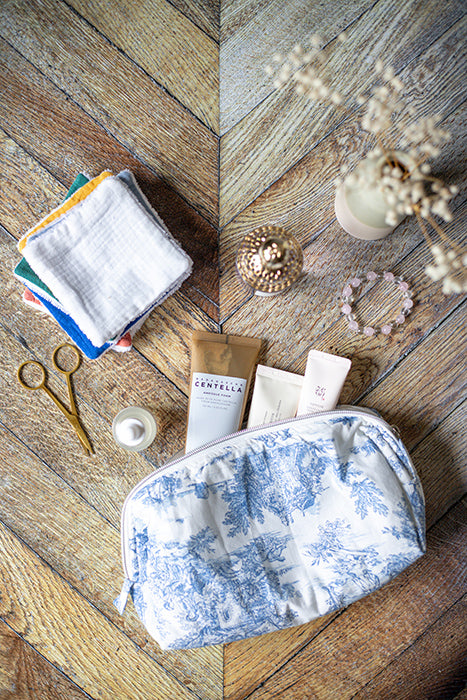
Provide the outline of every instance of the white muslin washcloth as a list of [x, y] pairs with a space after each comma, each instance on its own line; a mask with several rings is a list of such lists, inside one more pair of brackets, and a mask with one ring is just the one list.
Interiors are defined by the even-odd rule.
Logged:
[[88, 196], [51, 224], [30, 237], [23, 253], [28, 263], [48, 287], [86, 336], [97, 346], [120, 334], [130, 321], [164, 300], [178, 288], [191, 272], [192, 261], [170, 234], [139, 189], [137, 198], [131, 190], [138, 187], [131, 173], [126, 173], [132, 180], [130, 189], [119, 177], [107, 176]]

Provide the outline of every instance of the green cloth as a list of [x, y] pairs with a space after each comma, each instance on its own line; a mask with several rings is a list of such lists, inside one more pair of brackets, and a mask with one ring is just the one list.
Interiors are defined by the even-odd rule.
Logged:
[[[31, 285], [38, 288], [47, 294], [52, 299], [56, 299], [55, 297], [47, 286], [36, 274], [32, 269], [26, 260], [22, 258], [15, 268], [14, 273], [26, 286]], [[68, 199], [76, 191], [90, 180], [84, 174], [79, 173], [72, 184], [64, 200]]]

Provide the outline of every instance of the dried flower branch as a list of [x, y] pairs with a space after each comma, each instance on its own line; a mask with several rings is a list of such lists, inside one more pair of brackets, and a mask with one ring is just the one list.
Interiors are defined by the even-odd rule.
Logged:
[[[426, 268], [426, 273], [435, 281], [443, 279], [443, 292], [467, 292], [467, 251], [455, 245], [436, 222], [432, 215], [438, 216], [448, 222], [452, 220], [449, 202], [458, 190], [455, 186], [446, 186], [443, 181], [431, 175], [431, 166], [427, 161], [438, 155], [442, 144], [450, 138], [449, 132], [438, 126], [441, 116], [415, 118], [414, 110], [405, 101], [405, 86], [390, 66], [386, 67], [381, 60], [376, 61], [374, 69], [378, 82], [365, 93], [355, 97], [346, 97], [332, 87], [328, 74], [329, 55], [322, 39], [313, 34], [308, 51], [297, 45], [285, 57], [279, 54], [273, 56], [273, 65], [268, 65], [265, 72], [274, 77], [274, 86], [279, 89], [293, 81], [297, 93], [316, 103], [330, 104], [352, 115], [359, 109], [361, 128], [375, 136], [378, 145], [366, 155], [381, 159], [383, 164], [376, 172], [358, 168], [350, 174], [345, 166], [341, 171], [343, 178], [336, 178], [336, 185], [378, 186], [387, 204], [386, 223], [395, 227], [405, 215], [415, 215], [432, 253], [434, 263]], [[394, 145], [388, 143], [388, 133], [398, 133], [398, 142], [403, 150], [404, 160]], [[429, 237], [425, 222], [429, 223], [440, 237], [441, 243], [434, 245]], [[339, 41], [345, 43], [346, 35], [339, 35]]]

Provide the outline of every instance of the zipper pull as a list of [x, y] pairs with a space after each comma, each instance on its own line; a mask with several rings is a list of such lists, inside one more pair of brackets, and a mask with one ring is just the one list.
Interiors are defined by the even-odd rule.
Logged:
[[121, 615], [122, 615], [125, 609], [128, 597], [129, 594], [134, 584], [134, 582], [127, 578], [125, 578], [120, 594], [113, 602], [113, 604]]

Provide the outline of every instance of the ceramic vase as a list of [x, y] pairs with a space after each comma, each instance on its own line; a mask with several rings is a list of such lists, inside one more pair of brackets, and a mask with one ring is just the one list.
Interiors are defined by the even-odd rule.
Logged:
[[[392, 207], [388, 205], [379, 185], [382, 174], [382, 170], [387, 161], [386, 156], [367, 156], [357, 166], [357, 176], [364, 175], [365, 185], [358, 183], [353, 185], [345, 183], [338, 188], [335, 199], [335, 212], [338, 222], [345, 231], [356, 238], [364, 240], [376, 240], [386, 237], [405, 218], [405, 214], [397, 215], [397, 224], [391, 225], [386, 224], [386, 214]], [[411, 158], [401, 151], [396, 151], [388, 155], [406, 168], [410, 168], [412, 164]]]

